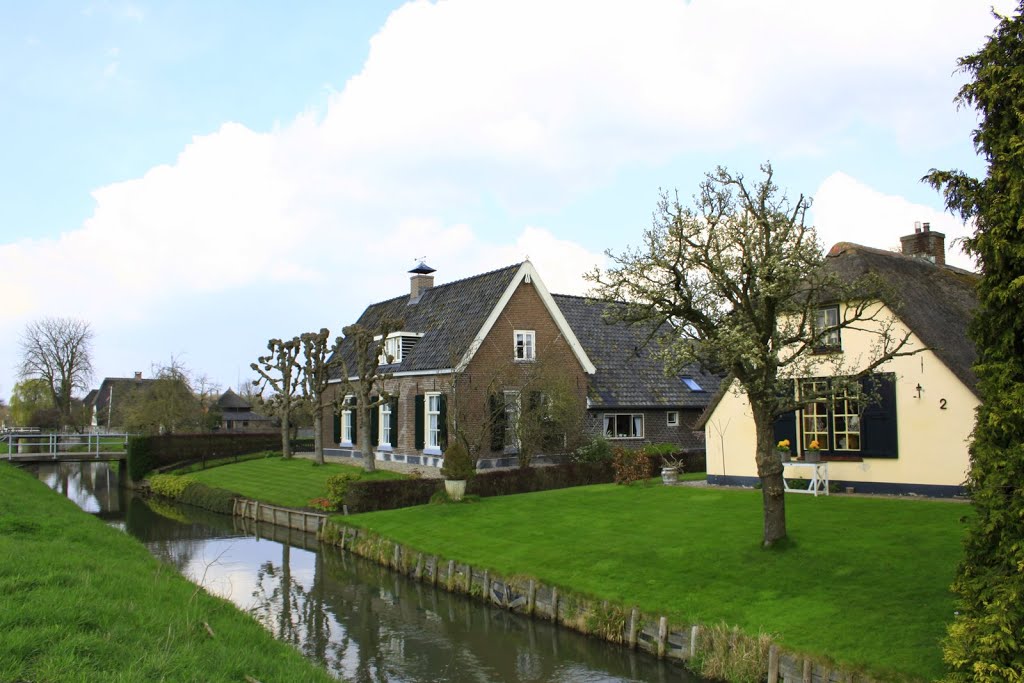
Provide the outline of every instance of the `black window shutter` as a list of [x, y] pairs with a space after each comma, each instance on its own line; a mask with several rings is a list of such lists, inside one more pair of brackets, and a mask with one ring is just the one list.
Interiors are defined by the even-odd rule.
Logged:
[[498, 395], [492, 394], [489, 398], [489, 405], [491, 417], [491, 435], [490, 446], [492, 451], [499, 452], [503, 451], [504, 446], [505, 418], [505, 409], [503, 400], [500, 400]]
[[341, 438], [341, 415], [336, 412], [333, 417], [333, 442], [336, 444], [340, 443]]
[[415, 398], [415, 440], [414, 445], [415, 449], [420, 450], [424, 449], [425, 445], [425, 395], [417, 395]]
[[445, 394], [441, 394], [439, 398], [439, 443], [441, 450], [447, 449], [448, 437], [447, 412], [447, 398]]
[[392, 397], [389, 401], [391, 411], [390, 416], [390, 445], [393, 447], [397, 447], [398, 430], [398, 397]]
[[352, 426], [351, 430], [352, 442], [354, 444], [358, 444], [358, 436], [357, 429], [358, 419], [357, 421], [358, 411], [357, 406], [353, 404], [350, 411], [350, 417]]
[[[370, 445], [376, 447], [379, 443], [379, 412], [380, 408], [378, 404], [372, 408], [370, 412]], [[378, 397], [374, 396], [370, 399], [371, 404], [376, 402]]]
[[897, 416], [895, 375], [891, 373], [879, 373], [863, 378], [861, 382], [865, 394], [876, 399], [868, 402], [863, 407], [861, 431], [861, 455], [865, 457], [898, 458], [898, 423]]
[[776, 418], [773, 427], [775, 444], [787, 438], [790, 442], [792, 453], [799, 453], [801, 449], [800, 445], [797, 440], [796, 418], [797, 414], [796, 411], [789, 411]]

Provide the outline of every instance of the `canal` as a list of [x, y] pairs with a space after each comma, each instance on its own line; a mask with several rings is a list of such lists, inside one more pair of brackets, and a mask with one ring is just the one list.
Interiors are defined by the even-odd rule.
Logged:
[[103, 463], [64, 463], [33, 467], [39, 478], [83, 508], [138, 538], [152, 553], [210, 592], [226, 598], [253, 616], [280, 640], [284, 640], [346, 681], [410, 683], [441, 681], [571, 682], [575, 683], [700, 681], [676, 663], [663, 661], [496, 608], [413, 581], [380, 566], [318, 542], [315, 535], [251, 522], [194, 508], [145, 499], [119, 487], [116, 472]]

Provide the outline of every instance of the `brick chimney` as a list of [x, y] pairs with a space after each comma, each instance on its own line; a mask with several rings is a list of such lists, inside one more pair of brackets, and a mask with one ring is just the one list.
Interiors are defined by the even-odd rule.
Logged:
[[945, 235], [939, 232], [931, 231], [929, 223], [915, 222], [915, 233], [900, 238], [903, 254], [923, 258], [939, 265], [945, 265], [945, 250], [944, 243]]
[[418, 302], [424, 292], [434, 286], [434, 278], [431, 274], [437, 271], [427, 266], [424, 261], [420, 261], [417, 267], [407, 272], [412, 273], [411, 281], [409, 305], [414, 304]]
[[135, 380], [141, 380], [142, 378], [142, 372], [140, 371], [135, 371]]

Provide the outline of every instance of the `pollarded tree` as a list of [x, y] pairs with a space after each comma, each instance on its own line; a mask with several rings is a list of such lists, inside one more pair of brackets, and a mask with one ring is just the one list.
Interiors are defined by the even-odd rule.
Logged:
[[390, 373], [381, 371], [381, 365], [388, 365], [394, 358], [386, 356], [385, 343], [390, 333], [400, 330], [404, 321], [385, 317], [377, 322], [372, 328], [357, 323], [343, 328], [344, 339], [339, 342], [339, 348], [344, 344], [343, 352], [336, 354], [342, 373], [344, 390], [340, 395], [353, 394], [356, 398], [356, 409], [359, 423], [366, 426], [358, 431], [359, 449], [363, 458], [364, 468], [368, 471], [375, 471], [375, 461], [371, 443], [372, 435], [368, 427], [371, 423], [371, 411], [391, 400], [391, 395], [384, 389], [384, 382], [390, 377]]
[[274, 339], [269, 340], [267, 346], [269, 354], [258, 357], [258, 362], [250, 365], [251, 369], [261, 376], [253, 381], [253, 385], [262, 389], [269, 385], [275, 392], [273, 400], [277, 413], [281, 419], [282, 453], [285, 459], [291, 458], [290, 429], [290, 421], [294, 405], [297, 401], [296, 392], [301, 382], [302, 366], [296, 361], [301, 345], [299, 337], [294, 337], [290, 340]]
[[[854, 283], [844, 282], [824, 268], [825, 257], [813, 227], [804, 222], [811, 200], [801, 195], [791, 203], [773, 182], [772, 166], [765, 164], [761, 181], [749, 184], [743, 176], [719, 168], [702, 182], [692, 208], [681, 205], [677, 195], [662, 193], [651, 228], [644, 232], [644, 247], [609, 255], [614, 266], [589, 274], [599, 298], [627, 302], [616, 311], [617, 319], [669, 327], [674, 333], [662, 348], [667, 373], [676, 374], [689, 362], [728, 373], [749, 400], [756, 431], [756, 462], [763, 493], [764, 545], [769, 546], [786, 537], [783, 468], [774, 448], [774, 420], [815, 397], [804, 394], [797, 403], [792, 380], [821, 373], [822, 364], [829, 364], [829, 374], [852, 383], [894, 357], [919, 351], [904, 350], [910, 334], [876, 303], [882, 296], [881, 284], [870, 279]], [[840, 355], [825, 360], [815, 353], [835, 330], [854, 326], [872, 328], [878, 335], [871, 358], [861, 360], [857, 369], [844, 368]], [[846, 302], [839, 320], [822, 325], [818, 316], [820, 308], [836, 302]]]
[[960, 604], [944, 647], [945, 662], [953, 668], [952, 680], [993, 681], [1024, 680], [1024, 610], [1020, 609], [1024, 588], [1024, 416], [1024, 294], [1021, 283], [1024, 272], [1024, 152], [1021, 142], [1024, 137], [1024, 89], [1020, 80], [1024, 69], [1024, 5], [1021, 1], [1014, 16], [1000, 18], [996, 30], [979, 52], [959, 60], [962, 70], [973, 77], [958, 93], [957, 104], [977, 109], [980, 122], [973, 135], [975, 149], [988, 163], [986, 178], [979, 180], [958, 171], [932, 171], [925, 180], [944, 192], [947, 207], [965, 220], [974, 219], [976, 230], [965, 246], [978, 260], [982, 276], [978, 287], [979, 309], [970, 329], [979, 355], [975, 367], [981, 401], [973, 434], [968, 486], [975, 510], [965, 543], [965, 554], [953, 586]]
[[332, 345], [330, 338], [330, 331], [323, 327], [318, 333], [308, 332], [300, 336], [303, 357], [302, 362], [302, 388], [306, 399], [310, 402], [313, 418], [314, 444], [315, 461], [324, 464], [322, 425], [323, 427], [324, 395], [328, 389], [332, 370], [340, 364], [340, 356], [337, 352], [342, 338], [337, 338]]
[[19, 374], [22, 379], [37, 378], [44, 380], [49, 386], [54, 408], [58, 410], [65, 424], [72, 424], [72, 394], [76, 389], [86, 391], [93, 372], [91, 350], [93, 333], [88, 322], [72, 318], [54, 318], [47, 317], [32, 322], [27, 325], [20, 339], [21, 360]]

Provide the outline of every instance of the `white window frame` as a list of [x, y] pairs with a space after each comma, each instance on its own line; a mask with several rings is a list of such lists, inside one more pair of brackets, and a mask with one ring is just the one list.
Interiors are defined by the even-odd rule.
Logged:
[[821, 335], [815, 345], [815, 351], [823, 353], [841, 351], [841, 338], [839, 325], [840, 317], [839, 305], [818, 307], [814, 315], [814, 332]]
[[343, 404], [348, 407], [343, 409], [341, 415], [341, 442], [338, 446], [353, 446], [352, 437], [353, 415], [354, 407], [353, 402], [355, 398], [351, 395], [346, 395]]
[[517, 362], [531, 362], [536, 360], [536, 335], [534, 330], [514, 330], [513, 338], [514, 350], [514, 360]]
[[[603, 431], [605, 438], [610, 440], [643, 439], [645, 431], [645, 417], [643, 413], [605, 413], [603, 416]], [[616, 433], [609, 433], [609, 420], [612, 420], [611, 424], [617, 424], [620, 417], [629, 417], [630, 430], [633, 434], [624, 436], [620, 436]], [[636, 433], [636, 425], [639, 424], [639, 434]], [[637, 423], [637, 418], [639, 418], [639, 423]]]
[[521, 392], [517, 390], [503, 390], [505, 417], [505, 434], [503, 439], [505, 452], [518, 452], [520, 445], [518, 435], [518, 423], [521, 412]]
[[667, 426], [672, 427], [679, 427], [679, 411], [667, 411], [666, 416], [666, 422]]
[[[426, 392], [424, 396], [424, 454], [433, 455], [442, 455], [440, 442], [441, 430], [441, 392]], [[432, 399], [436, 399], [437, 403], [437, 410], [431, 410], [431, 403]], [[436, 427], [431, 426], [432, 418], [434, 418]]]
[[378, 407], [378, 451], [389, 451], [393, 450], [390, 441], [391, 423], [390, 419], [391, 413], [391, 406], [390, 401], [384, 401]]

